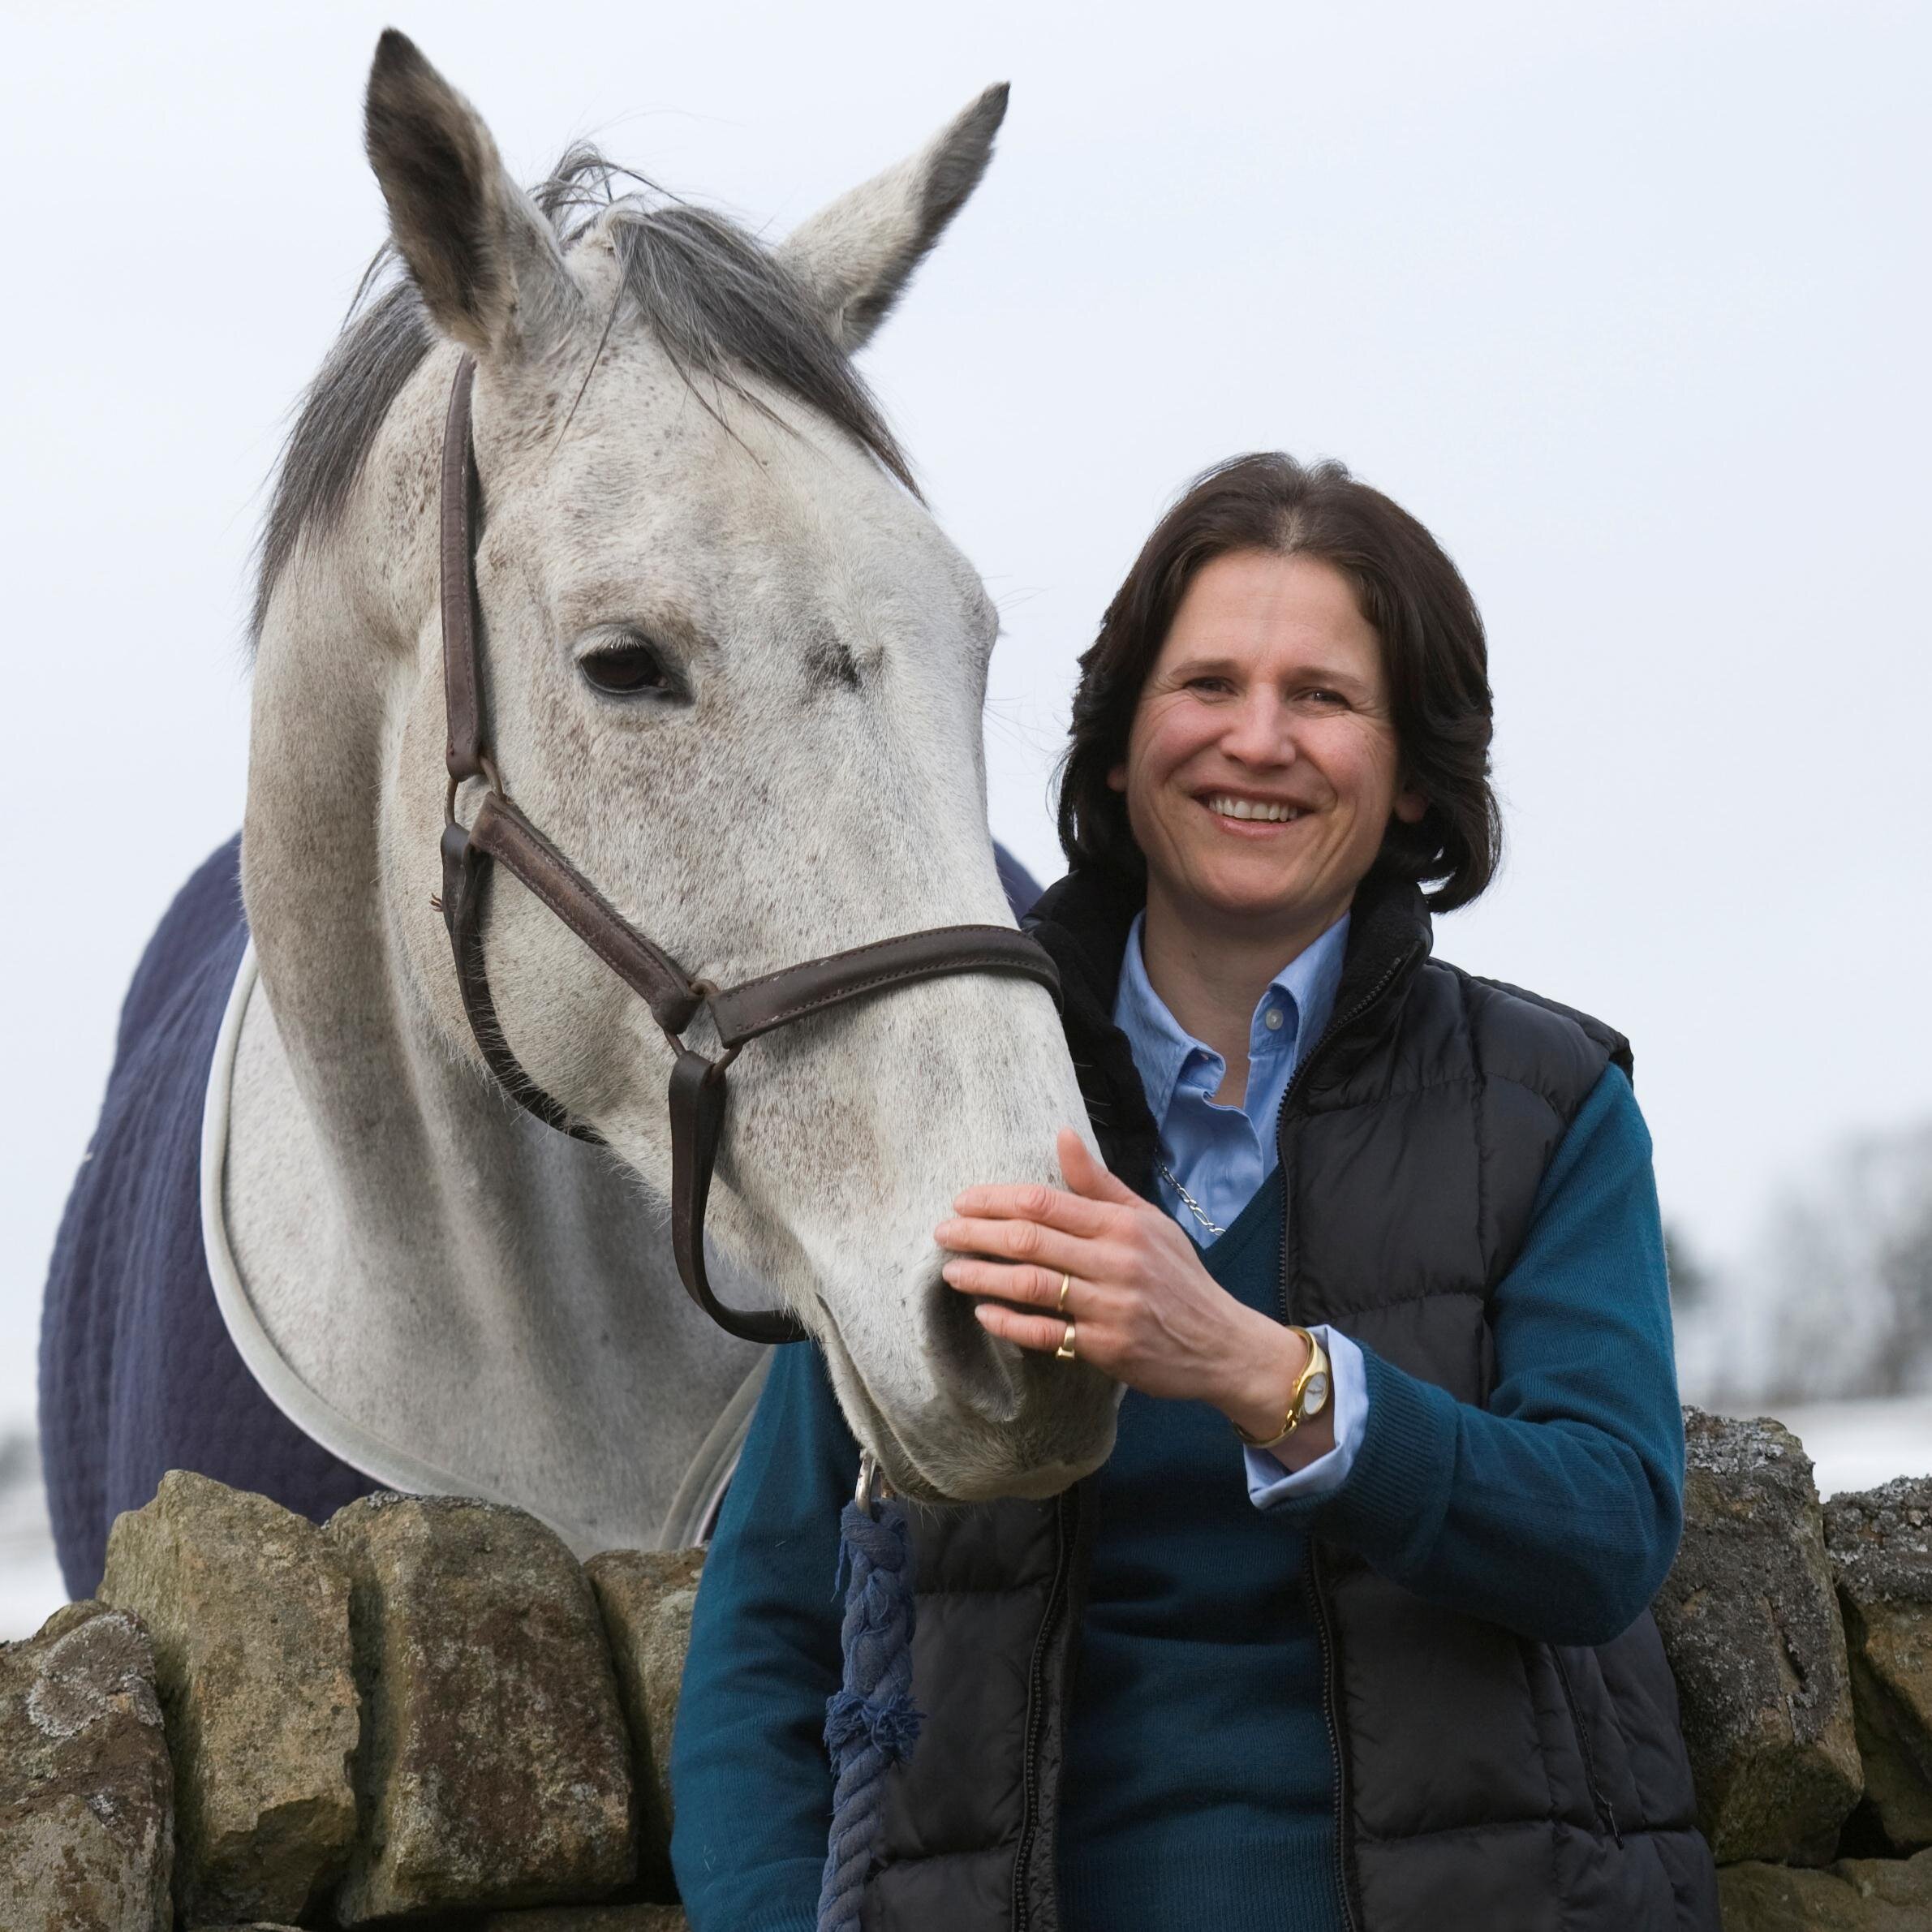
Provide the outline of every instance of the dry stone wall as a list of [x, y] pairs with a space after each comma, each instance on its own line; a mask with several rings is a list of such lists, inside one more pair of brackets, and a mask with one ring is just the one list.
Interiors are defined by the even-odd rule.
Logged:
[[1932, 1845], [1932, 1481], [1900, 1478], [1865, 1494], [1835, 1498], [1824, 1512], [1825, 1539], [1837, 1578], [1845, 1624], [1857, 1737], [1864, 1771], [1864, 1802], [1881, 1839], [1914, 1852]]
[[1818, 1864], [1833, 1857], [1840, 1827], [1860, 1796], [1862, 1783], [1842, 1624], [1810, 1465], [1796, 1439], [1774, 1421], [1734, 1422], [1692, 1410], [1686, 1413], [1685, 1522], [1678, 1555], [1655, 1608], [1679, 1691], [1681, 1717], [1706, 1835], [1720, 1864], [1752, 1860]]
[[672, 1818], [669, 1775], [670, 1741], [704, 1554], [699, 1548], [671, 1552], [614, 1551], [596, 1556], [585, 1566], [608, 1632], [624, 1713], [631, 1737], [638, 1741], [639, 1883], [650, 1895], [669, 1899], [677, 1895], [668, 1857]]
[[0, 1925], [11, 1932], [147, 1932], [168, 1923], [174, 1841], [173, 1778], [148, 1637], [136, 1619], [91, 1602], [61, 1609], [30, 1642], [0, 1646]]
[[1728, 1932], [1926, 1932], [1932, 1924], [1932, 1479], [1902, 1479], [1820, 1508], [1810, 1462], [1797, 1439], [1773, 1421], [1735, 1421], [1686, 1409], [1685, 1528], [1676, 1561], [1654, 1607], [1676, 1685], [1704, 1830], [1716, 1857]]
[[175, 1766], [174, 1831], [180, 1853], [175, 1886], [186, 1926], [244, 1918], [295, 1921], [320, 1900], [356, 1839], [356, 1797], [350, 1772], [360, 1730], [351, 1650], [348, 1579], [317, 1526], [259, 1495], [234, 1491], [199, 1475], [175, 1472], [145, 1508], [119, 1517], [110, 1535], [101, 1600], [138, 1618], [153, 1646], [155, 1678]]
[[559, 1538], [528, 1515], [507, 1507], [462, 1499], [406, 1497], [384, 1494], [350, 1504], [331, 1521], [325, 1534], [351, 1581], [351, 1632], [363, 1706], [364, 1819], [334, 1903], [342, 1924], [441, 1908], [531, 1904], [604, 1897], [635, 1879], [637, 1865], [631, 1745], [618, 1705], [616, 1677], [588, 1579]]
[[[670, 1870], [668, 1753], [703, 1552], [609, 1552], [580, 1566], [549, 1531], [520, 1511], [467, 1500], [372, 1496], [318, 1528], [260, 1499], [182, 1472], [114, 1527], [100, 1602], [67, 1606], [29, 1642], [0, 1647], [0, 1928], [13, 1932], [260, 1932], [417, 1924], [446, 1932], [678, 1932]], [[1899, 1481], [1821, 1508], [1803, 1447], [1775, 1422], [1732, 1421], [1689, 1410], [1684, 1543], [1654, 1608], [1672, 1668], [1730, 1932], [1885, 1932], [1932, 1926], [1932, 1480]]]

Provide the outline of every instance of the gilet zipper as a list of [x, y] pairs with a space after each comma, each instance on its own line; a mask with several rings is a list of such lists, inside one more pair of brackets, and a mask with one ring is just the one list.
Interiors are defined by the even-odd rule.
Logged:
[[1023, 1932], [1030, 1918], [1025, 1878], [1039, 1824], [1038, 1749], [1044, 1719], [1044, 1680], [1047, 1658], [1065, 1607], [1071, 1570], [1078, 1503], [1076, 1488], [1062, 1491], [1056, 1500], [1056, 1564], [1029, 1669], [1025, 1741], [1023, 1749], [1021, 1824], [1012, 1882], [1012, 1926], [1014, 1932]]
[[1277, 1164], [1283, 1177], [1284, 1207], [1279, 1274], [1280, 1316], [1284, 1323], [1291, 1319], [1288, 1277], [1287, 1155], [1284, 1132], [1292, 1106], [1313, 1066], [1336, 1038], [1355, 1023], [1377, 1004], [1422, 949], [1414, 944], [1387, 967], [1375, 983], [1343, 1016], [1333, 1017], [1314, 1045], [1301, 1060], [1284, 1091], [1276, 1115]]
[[1336, 1710], [1332, 1633], [1327, 1603], [1320, 1584], [1318, 1541], [1311, 1536], [1306, 1538], [1308, 1586], [1315, 1615], [1322, 1655], [1323, 1710], [1334, 1771], [1334, 1872], [1344, 1926], [1352, 1929], [1358, 1924], [1353, 1908], [1344, 1841], [1347, 1807], [1345, 1762]]
[[[1345, 1847], [1348, 1805], [1347, 1768], [1337, 1709], [1333, 1633], [1328, 1604], [1322, 1586], [1318, 1543], [1313, 1536], [1307, 1538], [1307, 1584], [1315, 1616], [1322, 1658], [1323, 1710], [1334, 1775], [1334, 1872], [1345, 1929], [1354, 1932], [1359, 1922], [1353, 1908]], [[1297, 1068], [1284, 1094], [1277, 1118], [1277, 1164], [1281, 1173], [1283, 1195], [1282, 1233], [1278, 1273], [1281, 1319], [1285, 1323], [1292, 1319], [1289, 1275], [1288, 1216], [1290, 1197], [1285, 1132], [1290, 1107], [1311, 1067], [1332, 1040], [1363, 1016], [1387, 993], [1420, 949], [1413, 944], [1392, 962], [1345, 1014], [1332, 1019]]]

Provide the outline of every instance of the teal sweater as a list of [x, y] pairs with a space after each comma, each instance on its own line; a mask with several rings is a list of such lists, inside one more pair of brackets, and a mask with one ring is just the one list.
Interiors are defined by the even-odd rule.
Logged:
[[[1680, 1529], [1683, 1439], [1650, 1138], [1624, 1075], [1610, 1068], [1586, 1100], [1543, 1177], [1524, 1247], [1491, 1299], [1497, 1379], [1486, 1409], [1463, 1404], [1365, 1349], [1368, 1414], [1355, 1464], [1338, 1490], [1258, 1511], [1246, 1500], [1242, 1457], [1224, 1420], [1194, 1405], [1125, 1397], [1117, 1448], [1100, 1479], [1100, 1517], [1061, 1793], [1061, 1877], [1067, 1932], [1153, 1932], [1195, 1922], [1233, 1932], [1325, 1932], [1337, 1921], [1332, 1884], [1333, 1785], [1303, 1562], [1308, 1534], [1349, 1549], [1424, 1598], [1555, 1643], [1604, 1643], [1650, 1603], [1674, 1555]], [[673, 1745], [674, 1869], [694, 1932], [811, 1932], [828, 1822], [830, 1784], [821, 1737], [825, 1700], [839, 1681], [837, 1523], [858, 1460], [815, 1349], [790, 1348], [775, 1361], [703, 1576]], [[1272, 1310], [1281, 1209], [1275, 1181], [1204, 1257], [1230, 1290]]]
[[[1059, 1875], [1064, 1932], [1204, 1926], [1340, 1932], [1334, 1878], [1332, 1757], [1320, 1701], [1322, 1658], [1306, 1577], [1307, 1536], [1250, 1502], [1244, 1462], [1226, 1418], [1200, 1402], [1162, 1401], [1129, 1390], [1121, 1404], [1117, 1444], [1098, 1482], [1096, 1531], [1062, 1783]], [[1249, 1306], [1272, 1315], [1279, 1310], [1282, 1191], [1278, 1170], [1203, 1256], [1212, 1278]]]

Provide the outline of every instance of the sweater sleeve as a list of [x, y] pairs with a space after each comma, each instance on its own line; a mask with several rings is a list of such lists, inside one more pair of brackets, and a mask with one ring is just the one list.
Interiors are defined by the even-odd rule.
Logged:
[[1673, 1560], [1681, 1530], [1685, 1447], [1673, 1353], [1667, 1273], [1648, 1132], [1625, 1075], [1607, 1067], [1572, 1123], [1543, 1178], [1524, 1247], [1491, 1299], [1496, 1378], [1487, 1409], [1465, 1404], [1364, 1348], [1368, 1417], [1349, 1478], [1328, 1495], [1276, 1503], [1267, 1515], [1358, 1552], [1379, 1571], [1434, 1602], [1551, 1642], [1599, 1645], [1620, 1635], [1651, 1601]]
[[801, 1343], [779, 1349], [760, 1396], [701, 1577], [672, 1746], [673, 1867], [692, 1932], [813, 1932], [827, 1844], [833, 1783], [822, 1734], [827, 1701], [840, 1683], [841, 1596], [836, 1581], [840, 1508], [849, 1497], [860, 1452], [837, 1408], [819, 1349]]

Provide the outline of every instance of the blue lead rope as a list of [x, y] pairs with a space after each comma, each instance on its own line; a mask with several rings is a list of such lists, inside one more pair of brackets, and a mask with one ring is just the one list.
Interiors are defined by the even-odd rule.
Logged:
[[858, 1497], [841, 1513], [840, 1568], [847, 1580], [841, 1637], [842, 1688], [828, 1701], [824, 1737], [835, 1777], [833, 1814], [817, 1921], [818, 1932], [858, 1932], [863, 1890], [877, 1836], [886, 1771], [910, 1755], [922, 1721], [911, 1701], [914, 1599], [910, 1546], [906, 1506], [897, 1499], [871, 1504], [873, 1465], [869, 1454], [862, 1462]]

